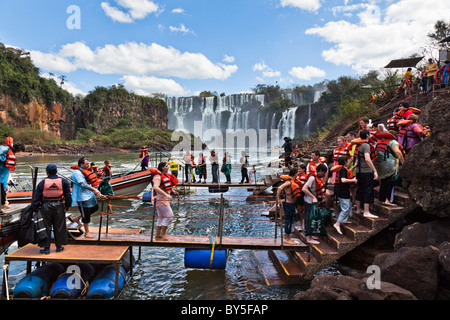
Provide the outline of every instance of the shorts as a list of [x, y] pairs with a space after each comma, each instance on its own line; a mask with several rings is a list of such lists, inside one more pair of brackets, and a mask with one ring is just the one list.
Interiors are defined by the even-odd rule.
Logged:
[[304, 206], [304, 194], [302, 193], [301, 195], [296, 198], [296, 200], [295, 204], [299, 206]]
[[168, 227], [172, 222], [173, 218], [173, 212], [170, 206], [171, 205], [167, 206], [160, 206], [156, 208], [158, 215], [157, 224], [155, 224], [159, 227], [164, 226], [164, 227]]
[[99, 208], [98, 204], [97, 204], [93, 207], [85, 207], [79, 206], [79, 210], [82, 216], [82, 217], [81, 221], [84, 223], [90, 223], [91, 221], [91, 215], [95, 213]]
[[374, 184], [374, 174], [372, 173], [357, 173], [356, 175], [357, 179], [357, 183], [356, 200], [360, 201], [364, 203], [373, 203], [374, 201], [374, 190], [373, 192]]

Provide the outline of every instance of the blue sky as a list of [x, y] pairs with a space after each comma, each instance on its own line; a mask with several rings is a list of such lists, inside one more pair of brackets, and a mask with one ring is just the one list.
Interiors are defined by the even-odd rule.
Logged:
[[114, 0], [92, 1], [58, 0], [0, 0], [0, 43], [30, 51], [34, 63], [45, 77], [50, 73], [68, 78], [64, 88], [75, 94], [86, 94], [97, 86], [109, 86], [121, 83], [129, 90], [139, 94], [150, 95], [156, 92], [174, 96], [190, 96], [206, 90], [229, 94], [251, 91], [257, 84], [278, 84], [283, 88], [305, 85], [336, 79], [341, 75], [359, 76], [370, 70], [381, 70], [391, 60], [417, 53], [437, 57], [437, 52], [428, 50], [427, 33], [431, 31], [436, 20], [450, 18], [450, 0], [425, 1], [421, 0], [242, 0]]

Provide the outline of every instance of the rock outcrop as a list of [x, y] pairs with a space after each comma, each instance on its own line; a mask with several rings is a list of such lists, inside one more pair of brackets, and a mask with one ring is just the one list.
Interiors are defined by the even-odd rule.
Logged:
[[410, 196], [425, 212], [443, 217], [450, 217], [450, 132], [449, 128], [450, 118], [450, 93], [442, 93], [434, 100], [422, 108], [422, 112], [418, 122], [424, 126], [429, 125], [432, 133], [431, 136], [412, 148], [399, 172], [403, 179], [404, 187], [407, 189]]

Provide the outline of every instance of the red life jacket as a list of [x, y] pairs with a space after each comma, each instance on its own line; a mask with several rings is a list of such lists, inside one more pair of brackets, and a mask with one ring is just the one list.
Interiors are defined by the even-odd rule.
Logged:
[[394, 153], [390, 147], [389, 146], [390, 141], [392, 140], [396, 140], [396, 137], [390, 133], [386, 132], [382, 132], [384, 133], [379, 133], [378, 138], [379, 138], [377, 142], [376, 149], [377, 152], [380, 152], [384, 154], [383, 161], [385, 161], [388, 156], [388, 153], [390, 153], [395, 157], [396, 157]]
[[319, 160], [319, 164], [317, 164], [312, 160], [310, 161], [309, 168], [309, 173], [315, 175], [316, 175], [317, 171], [316, 169], [318, 165], [327, 163], [326, 162], [326, 158], [322, 157], [320, 157]]
[[396, 125], [397, 122], [399, 121], [398, 118], [394, 117], [387, 119], [387, 130], [389, 130], [398, 131], [398, 127]]
[[53, 179], [47, 178], [44, 181], [44, 186], [42, 194], [43, 196], [43, 200], [52, 201], [58, 201], [63, 199], [63, 195], [62, 178]]
[[71, 168], [72, 169], [76, 170], [77, 169], [81, 171], [87, 182], [89, 184], [94, 187], [98, 186], [100, 183], [97, 176], [98, 172], [94, 172], [90, 170], [83, 170], [77, 165], [72, 165]]
[[333, 152], [333, 161], [338, 161], [338, 158], [341, 157], [350, 158], [350, 156], [348, 148], [348, 144], [347, 143], [343, 149], [342, 148], [338, 146]]
[[314, 176], [316, 181], [316, 193], [317, 197], [323, 197], [325, 195], [326, 191], [326, 182], [316, 176]]
[[352, 172], [344, 166], [340, 165], [336, 165], [331, 168], [330, 171], [335, 172], [336, 172], [336, 177], [335, 184], [339, 184], [340, 182], [340, 172], [342, 168], [345, 168], [347, 171], [347, 177], [348, 179], [352, 179], [354, 177]]
[[158, 175], [161, 176], [161, 182], [159, 187], [167, 193], [170, 193], [173, 187], [177, 185], [178, 184], [178, 180], [174, 175], [169, 173], [165, 174], [161, 173], [156, 167], [150, 169], [151, 175], [152, 175], [151, 180], [153, 186], [153, 181], [154, 177]]
[[16, 157], [10, 146], [6, 156], [5, 166], [7, 169], [8, 167], [10, 171], [14, 171], [15, 170], [16, 162]]
[[353, 155], [355, 159], [358, 159], [359, 155], [359, 149], [362, 144], [365, 143], [369, 144], [370, 148], [370, 156], [371, 160], [373, 160], [377, 158], [377, 156], [376, 151], [374, 146], [366, 141], [360, 138], [359, 138], [351, 141], [351, 144], [355, 144], [357, 145], [354, 152], [354, 155]]

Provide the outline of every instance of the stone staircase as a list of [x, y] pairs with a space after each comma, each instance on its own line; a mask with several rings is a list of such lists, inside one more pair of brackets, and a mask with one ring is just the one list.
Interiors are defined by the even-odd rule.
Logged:
[[[255, 256], [261, 261], [271, 261], [263, 266], [261, 264], [261, 272], [265, 276], [267, 284], [277, 284], [282, 283], [286, 284], [303, 283], [312, 280], [315, 274], [340, 258], [350, 251], [361, 245], [367, 240], [404, 216], [416, 208], [416, 204], [411, 200], [405, 192], [400, 191], [396, 191], [394, 201], [398, 206], [392, 207], [381, 204], [377, 199], [371, 207], [371, 211], [376, 214], [378, 218], [369, 218], [353, 213], [353, 217], [348, 220], [352, 222], [348, 224], [341, 224], [342, 235], [337, 232], [331, 224], [334, 224], [337, 218], [333, 218], [331, 223], [327, 227], [327, 236], [319, 236], [320, 245], [308, 244], [309, 250], [306, 252], [274, 250], [270, 251], [255, 251]], [[301, 242], [307, 243], [303, 232], [295, 228], [293, 234], [293, 238], [298, 238]], [[277, 272], [279, 279], [275, 278], [273, 268]], [[271, 274], [271, 280], [267, 279], [266, 274]], [[375, 192], [376, 199], [378, 191], [376, 187]]]
[[248, 191], [253, 191], [253, 195], [258, 195], [262, 193], [266, 190], [271, 187], [273, 187], [281, 181], [280, 174], [274, 174], [270, 175], [265, 175], [265, 177], [258, 180], [259, 183], [263, 183], [266, 185], [260, 186], [256, 186], [248, 189]]

